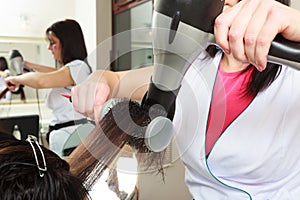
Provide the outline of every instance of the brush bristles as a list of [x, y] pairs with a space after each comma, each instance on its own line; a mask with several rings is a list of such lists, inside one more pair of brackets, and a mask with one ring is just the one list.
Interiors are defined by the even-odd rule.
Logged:
[[114, 163], [122, 149], [126, 144], [130, 145], [134, 150], [137, 155], [138, 162], [140, 169], [146, 170], [153, 166], [164, 176], [162, 168], [162, 163], [164, 155], [164, 152], [153, 152], [147, 148], [144, 141], [146, 128], [153, 118], [166, 114], [163, 111], [158, 109], [151, 112], [151, 119], [148, 112], [148, 111], [142, 109], [139, 103], [129, 100], [124, 99], [112, 107], [88, 136], [72, 153], [68, 158], [71, 168], [72, 173], [80, 177], [85, 181], [88, 188], [91, 188], [100, 177], [105, 169]]

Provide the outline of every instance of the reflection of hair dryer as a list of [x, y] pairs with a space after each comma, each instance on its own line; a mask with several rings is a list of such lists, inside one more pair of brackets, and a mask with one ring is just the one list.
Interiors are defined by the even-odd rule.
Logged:
[[[224, 1], [218, 0], [160, 0], [156, 2], [153, 15], [153, 37], [154, 59], [154, 71], [152, 75], [151, 83], [148, 91], [144, 97], [142, 104], [145, 108], [150, 108], [152, 105], [159, 104], [167, 111], [169, 119], [172, 120], [175, 108], [175, 100], [183, 77], [188, 68], [199, 51], [204, 51], [208, 44], [214, 40], [213, 33], [214, 20], [223, 11]], [[272, 62], [290, 65], [295, 68], [300, 69], [300, 44], [285, 40], [279, 36], [273, 42], [269, 54], [269, 61]], [[163, 148], [167, 146], [171, 140], [173, 130], [169, 130], [163, 126], [156, 128], [156, 124], [149, 124], [150, 129], [156, 133], [148, 133], [149, 137], [146, 141], [150, 146]], [[172, 127], [169, 120], [164, 118], [164, 123], [166, 127]], [[150, 138], [155, 135], [154, 139]]]
[[19, 51], [17, 50], [11, 50], [9, 53], [9, 63], [10, 61], [9, 67], [10, 73], [14, 76], [21, 75], [23, 72], [24, 67], [23, 64], [23, 58]]
[[[23, 74], [24, 67], [23, 62], [23, 58], [21, 54], [18, 50], [11, 50], [9, 53], [9, 65], [8, 67], [10, 71], [11, 75], [15, 76]], [[20, 94], [21, 96], [21, 100], [25, 100], [26, 99], [25, 94], [23, 89], [24, 85], [21, 85], [14, 91], [11, 92], [15, 94]]]

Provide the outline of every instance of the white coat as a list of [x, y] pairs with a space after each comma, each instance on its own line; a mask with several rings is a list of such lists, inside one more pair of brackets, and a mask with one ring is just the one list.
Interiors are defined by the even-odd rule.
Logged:
[[[72, 86], [68, 87], [62, 88], [52, 88], [49, 93], [47, 97], [46, 104], [52, 111], [52, 116], [51, 120], [50, 125], [53, 125], [75, 120], [86, 118], [85, 116], [75, 111], [73, 106], [69, 99], [65, 98], [60, 95], [63, 93], [70, 94]], [[50, 135], [49, 142], [49, 148], [58, 155], [61, 156], [64, 148], [65, 143], [78, 127], [82, 126], [82, 124], [77, 125], [69, 126], [57, 130], [53, 130]], [[69, 67], [70, 73], [73, 80], [77, 85], [82, 82], [88, 77], [91, 72], [90, 67], [84, 62], [80, 60], [75, 60], [70, 62], [65, 65]]]
[[186, 172], [185, 180], [190, 192], [195, 200], [272, 200], [298, 200], [300, 196], [300, 71], [284, 66], [279, 76], [266, 91], [259, 93], [246, 109], [233, 121], [216, 142], [207, 160], [206, 158], [205, 147], [205, 139], [207, 122], [215, 78], [221, 57], [221, 52], [213, 59], [209, 58], [203, 59], [203, 55], [199, 56], [188, 70], [177, 98], [175, 115], [173, 120], [176, 132], [175, 138]]
[[[75, 111], [73, 106], [68, 99], [61, 96], [62, 93], [69, 94], [70, 94], [72, 86], [68, 87], [60, 88], [54, 88], [50, 89], [50, 91], [47, 96], [46, 104], [48, 108], [52, 110], [52, 116], [51, 120], [50, 125], [53, 125], [79, 119], [86, 118], [85, 116]], [[90, 67], [83, 61], [79, 60], [75, 60], [66, 64], [65, 66], [69, 66], [70, 74], [75, 84], [79, 84], [85, 80], [89, 75], [91, 72]]]

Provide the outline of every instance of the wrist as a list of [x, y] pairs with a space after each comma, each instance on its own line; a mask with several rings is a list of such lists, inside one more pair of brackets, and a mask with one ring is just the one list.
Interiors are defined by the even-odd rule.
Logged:
[[299, 21], [300, 15], [300, 11], [289, 7], [287, 7], [285, 12], [287, 13], [284, 22], [286, 25], [283, 29], [282, 33], [283, 37], [289, 40], [297, 42], [300, 42], [300, 26]]

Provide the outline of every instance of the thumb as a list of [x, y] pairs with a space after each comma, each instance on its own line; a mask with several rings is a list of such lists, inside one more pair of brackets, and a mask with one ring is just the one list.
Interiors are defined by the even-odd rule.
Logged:
[[110, 89], [108, 85], [104, 83], [98, 83], [96, 88], [94, 102], [94, 118], [97, 125], [99, 123], [101, 119], [100, 120], [101, 115], [100, 117], [101, 110], [103, 106], [109, 98], [110, 94]]

